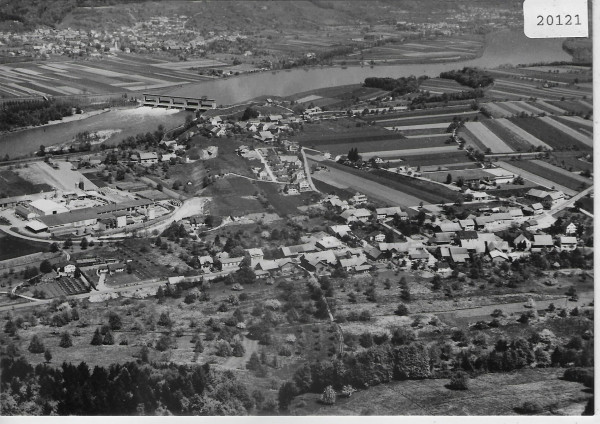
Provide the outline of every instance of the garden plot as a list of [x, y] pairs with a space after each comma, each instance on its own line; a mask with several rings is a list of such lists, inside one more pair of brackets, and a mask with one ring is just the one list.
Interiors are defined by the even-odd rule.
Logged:
[[514, 150], [492, 132], [480, 122], [466, 122], [465, 125], [466, 130], [470, 132], [473, 136], [494, 153], [498, 153], [513, 152]]
[[542, 141], [516, 125], [507, 119], [497, 119], [495, 121], [508, 130], [527, 142], [528, 143], [533, 146], [538, 147], [540, 146], [545, 149], [552, 150], [552, 147]]
[[553, 127], [566, 134], [586, 144], [590, 147], [593, 147], [593, 140], [592, 138], [577, 131], [557, 121], [550, 117], [542, 117], [538, 119], [540, 119]]
[[569, 188], [558, 184], [548, 179], [509, 163], [502, 161], [498, 161], [497, 165], [508, 171], [520, 176], [534, 183], [546, 188], [559, 190], [568, 195], [573, 197], [578, 192]]

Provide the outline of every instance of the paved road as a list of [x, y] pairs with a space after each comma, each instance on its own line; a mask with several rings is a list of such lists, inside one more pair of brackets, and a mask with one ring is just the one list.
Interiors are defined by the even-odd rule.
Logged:
[[577, 194], [571, 198], [562, 203], [559, 204], [554, 207], [547, 212], [548, 215], [553, 215], [559, 212], [567, 207], [571, 205], [576, 201], [584, 197], [588, 194], [592, 192], [594, 188], [594, 186], [593, 185], [588, 188]]

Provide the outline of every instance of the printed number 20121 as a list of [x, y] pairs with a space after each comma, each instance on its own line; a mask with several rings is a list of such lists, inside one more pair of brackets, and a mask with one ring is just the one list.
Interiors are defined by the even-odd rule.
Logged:
[[576, 15], [554, 15], [556, 16], [550, 15], [545, 16], [541, 15], [536, 16], [538, 20], [537, 24], [538, 26], [549, 25], [547, 26], [556, 25], [581, 25], [580, 18], [578, 14]]

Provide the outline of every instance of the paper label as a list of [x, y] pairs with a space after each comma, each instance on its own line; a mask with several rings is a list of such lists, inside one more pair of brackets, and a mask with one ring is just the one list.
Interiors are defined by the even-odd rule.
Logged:
[[532, 38], [556, 38], [579, 37], [588, 37], [588, 11], [587, 0], [525, 0], [523, 4], [524, 22], [524, 32], [527, 37]]

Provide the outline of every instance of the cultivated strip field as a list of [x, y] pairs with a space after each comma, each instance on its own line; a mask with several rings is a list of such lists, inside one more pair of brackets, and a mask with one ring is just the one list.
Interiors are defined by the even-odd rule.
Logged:
[[[427, 118], [437, 118], [446, 117], [450, 120], [456, 116], [470, 116], [478, 114], [478, 111], [474, 111], [470, 111], [439, 114], [426, 115]], [[380, 122], [401, 121], [414, 119], [417, 117], [401, 117], [403, 118], [383, 119], [376, 121]]]
[[550, 146], [527, 132], [507, 119], [498, 119], [493, 122], [496, 122], [526, 142], [535, 147], [539, 147], [540, 146], [545, 149], [552, 150]]
[[497, 165], [508, 171], [518, 175], [534, 183], [549, 189], [554, 188], [561, 191], [566, 194], [570, 196], [574, 196], [578, 192], [576, 191], [564, 186], [558, 184], [552, 181], [525, 170], [512, 164], [502, 161], [498, 161]]
[[518, 152], [526, 152], [531, 150], [534, 147], [516, 134], [510, 131], [499, 123], [500, 119], [488, 119], [482, 122], [484, 125], [501, 139], [515, 151]]
[[329, 166], [329, 172], [315, 172], [312, 176], [312, 178], [335, 186], [339, 188], [357, 190], [375, 198], [387, 204], [398, 205], [408, 207], [417, 205], [424, 200], [402, 192], [393, 189], [385, 185], [369, 180], [357, 175]]
[[536, 107], [530, 103], [523, 101], [519, 101], [515, 103], [518, 104], [524, 111], [538, 115], [545, 113], [544, 111]]
[[543, 100], [538, 100], [537, 103], [549, 110], [561, 115], [565, 113], [565, 110], [551, 104], [550, 104]]
[[586, 187], [591, 185], [594, 181], [589, 178], [583, 177], [577, 173], [568, 171], [568, 170], [558, 167], [547, 162], [539, 160], [531, 160], [530, 162], [542, 167], [546, 168], [556, 173], [561, 174], [568, 178], [572, 178], [578, 182], [586, 185]]
[[391, 150], [387, 151], [377, 151], [361, 153], [362, 158], [366, 160], [372, 157], [393, 158], [397, 158], [406, 156], [419, 155], [429, 154], [433, 155], [436, 154], [440, 154], [448, 152], [456, 152], [458, 149], [456, 145], [452, 145], [448, 146], [432, 147], [420, 149]]
[[384, 127], [385, 129], [395, 131], [415, 130], [428, 129], [439, 129], [443, 128], [445, 129], [449, 127], [449, 123], [443, 122], [445, 123], [422, 124], [416, 125], [400, 126], [388, 127]]
[[480, 122], [466, 122], [465, 125], [466, 130], [470, 132], [473, 136], [494, 153], [500, 153], [513, 152], [513, 149], [509, 146], [486, 127]]
[[561, 119], [563, 119], [577, 123], [577, 124], [591, 128], [593, 128], [594, 123], [590, 120], [587, 120], [577, 116], [562, 116]]
[[560, 132], [556, 128], [539, 118], [512, 118], [511, 121], [515, 124], [557, 150], [571, 149], [584, 150], [590, 150], [590, 146], [583, 142], [578, 138], [573, 137], [568, 134]]
[[550, 117], [542, 117], [538, 119], [540, 119], [562, 132], [569, 135], [574, 138], [586, 144], [590, 147], [593, 147], [593, 139], [590, 137], [577, 131], [576, 131], [562, 123], [557, 121]]
[[[582, 181], [574, 178], [572, 174], [566, 171], [544, 162], [545, 165], [541, 165], [535, 161], [525, 160], [520, 161], [510, 161], [511, 165], [515, 166], [527, 172], [529, 172], [554, 183], [555, 186], [559, 185], [578, 192], [590, 186], [592, 181], [577, 175]], [[557, 171], [558, 168], [561, 171]]]
[[510, 117], [514, 114], [505, 109], [501, 107], [500, 107], [498, 103], [491, 102], [483, 104], [485, 105], [483, 106], [491, 113], [494, 118], [503, 118]]

